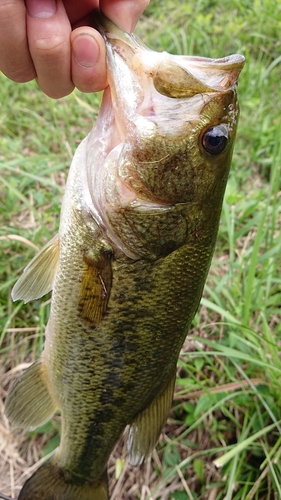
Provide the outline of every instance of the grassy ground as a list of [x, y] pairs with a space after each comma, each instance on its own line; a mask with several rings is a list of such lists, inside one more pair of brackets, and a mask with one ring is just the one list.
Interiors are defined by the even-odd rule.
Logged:
[[[281, 499], [281, 364], [280, 355], [281, 333], [280, 311], [281, 297], [281, 231], [281, 197], [280, 184], [281, 162], [281, 58], [280, 54], [281, 4], [272, 0], [216, 1], [152, 1], [137, 30], [146, 43], [157, 50], [220, 57], [234, 52], [243, 53], [247, 60], [239, 85], [241, 116], [232, 169], [226, 193], [217, 248], [200, 308], [180, 358], [174, 406], [162, 439], [152, 457], [140, 470], [128, 467], [124, 445], [120, 443], [110, 463], [112, 499], [210, 500]], [[40, 430], [29, 434], [11, 433], [3, 414], [3, 402], [9, 386], [25, 366], [37, 357], [42, 348], [44, 328], [49, 315], [49, 298], [29, 304], [12, 303], [10, 296], [11, 287], [34, 252], [54, 235], [58, 226], [59, 211], [69, 163], [77, 145], [90, 129], [97, 114], [100, 96], [75, 94], [55, 102], [44, 96], [33, 84], [17, 85], [0, 76], [0, 269], [0, 492], [16, 497], [23, 482], [34, 469], [33, 465], [58, 444], [59, 416]]]

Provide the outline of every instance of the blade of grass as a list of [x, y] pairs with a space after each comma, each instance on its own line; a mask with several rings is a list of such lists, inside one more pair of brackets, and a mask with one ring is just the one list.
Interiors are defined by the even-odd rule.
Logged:
[[223, 466], [238, 454], [242, 452], [244, 450], [251, 444], [258, 439], [264, 435], [270, 432], [275, 428], [281, 423], [281, 419], [277, 424], [275, 423], [267, 426], [241, 442], [236, 445], [228, 452], [214, 461], [215, 466], [219, 468]]

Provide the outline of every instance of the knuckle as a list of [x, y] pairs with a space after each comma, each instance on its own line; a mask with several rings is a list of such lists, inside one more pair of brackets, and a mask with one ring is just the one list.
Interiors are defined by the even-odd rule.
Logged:
[[30, 49], [33, 54], [36, 54], [36, 57], [42, 58], [46, 60], [52, 60], [55, 58], [62, 57], [69, 49], [69, 43], [67, 43], [64, 37], [59, 35], [55, 35], [47, 38], [41, 38], [33, 40], [30, 45]]
[[14, 1], [8, 1], [4, 2], [0, 2], [0, 14], [1, 24], [8, 22], [6, 21], [11, 22], [11, 21], [18, 20], [19, 16], [21, 13], [18, 7], [18, 2]]

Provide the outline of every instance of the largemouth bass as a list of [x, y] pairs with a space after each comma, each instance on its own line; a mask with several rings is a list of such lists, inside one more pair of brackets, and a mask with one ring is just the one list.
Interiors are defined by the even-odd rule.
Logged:
[[40, 297], [52, 289], [52, 300], [44, 350], [40, 359], [27, 369], [12, 388], [6, 403], [6, 414], [13, 425], [31, 429], [49, 420], [57, 409], [61, 409], [62, 431], [60, 446], [54, 454], [23, 486], [18, 500], [108, 500], [106, 465], [111, 451], [125, 429], [129, 425], [128, 448], [130, 463], [139, 465], [153, 450], [167, 417], [172, 399], [178, 355], [199, 304], [214, 249], [224, 193], [230, 165], [238, 118], [237, 81], [245, 59], [238, 54], [219, 59], [171, 55], [149, 51], [136, 36], [123, 32], [102, 16], [99, 28], [106, 42], [109, 87], [105, 90], [97, 124], [76, 151], [70, 170], [62, 206], [59, 234], [34, 257], [13, 289], [13, 299], [29, 301]]

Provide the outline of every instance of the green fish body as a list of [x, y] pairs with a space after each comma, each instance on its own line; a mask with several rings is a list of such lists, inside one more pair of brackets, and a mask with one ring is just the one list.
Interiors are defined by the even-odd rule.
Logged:
[[197, 57], [177, 56], [150, 51], [134, 36], [122, 31], [102, 17], [100, 30], [106, 40], [109, 81], [96, 125], [77, 150], [71, 166], [62, 208], [59, 234], [34, 257], [13, 289], [13, 299], [34, 300], [52, 289], [51, 311], [42, 358], [27, 369], [13, 387], [6, 401], [6, 413], [12, 424], [25, 428], [34, 428], [49, 420], [57, 409], [61, 409], [62, 423], [61, 443], [51, 459], [38, 469], [22, 488], [18, 500], [108, 500], [106, 465], [110, 454], [125, 428], [129, 424], [128, 449], [130, 462], [137, 466], [151, 453], [166, 420], [172, 399], [178, 355], [199, 304], [215, 245], [223, 197], [230, 165], [238, 117], [236, 85], [245, 58], [237, 55], [215, 60]]

